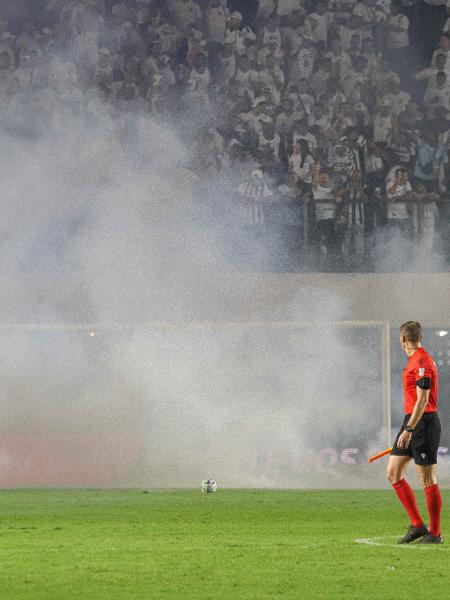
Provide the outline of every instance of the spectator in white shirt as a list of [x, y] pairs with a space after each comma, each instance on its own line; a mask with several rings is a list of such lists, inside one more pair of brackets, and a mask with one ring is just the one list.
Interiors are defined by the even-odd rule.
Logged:
[[316, 205], [315, 216], [317, 221], [332, 219], [334, 220], [336, 209], [335, 197], [333, 184], [328, 172], [322, 168], [320, 164], [314, 165], [312, 183], [313, 197], [315, 202], [328, 201], [330, 205], [320, 207]]
[[198, 55], [187, 76], [186, 83], [186, 88], [183, 97], [183, 101], [186, 106], [199, 112], [209, 107], [209, 96], [210, 74], [208, 67], [206, 65], [206, 60], [204, 55]]
[[387, 34], [386, 45], [391, 50], [395, 50], [404, 49], [409, 47], [409, 36], [408, 32], [409, 28], [409, 20], [407, 16], [401, 12], [401, 6], [402, 8], [401, 0], [393, 0], [391, 7], [391, 14], [386, 24]]
[[259, 72], [252, 68], [249, 58], [244, 55], [240, 55], [237, 60], [237, 68], [234, 80], [237, 86], [240, 97], [246, 93], [253, 99], [255, 96], [255, 90], [259, 80]]
[[443, 70], [446, 74], [450, 74], [450, 62], [447, 57], [447, 55], [443, 53], [436, 54], [434, 65], [422, 70], [415, 74], [416, 81], [425, 81], [428, 88], [433, 78], [435, 78], [438, 72]]
[[258, 136], [262, 128], [262, 122], [272, 122], [272, 120], [267, 113], [268, 109], [267, 98], [263, 96], [259, 96], [254, 99], [251, 105], [251, 109], [248, 113], [242, 114], [242, 113], [238, 116], [242, 119], [247, 123], [250, 131], [256, 132]]
[[444, 54], [447, 58], [447, 63], [450, 59], [450, 33], [445, 33], [440, 36], [439, 42], [439, 46], [433, 53], [431, 63], [432, 67], [436, 65], [436, 57], [440, 54]]
[[388, 102], [393, 114], [396, 118], [405, 110], [411, 100], [410, 94], [401, 88], [400, 84], [396, 81], [390, 81], [385, 88], [386, 92], [384, 96], [385, 100]]
[[283, 23], [280, 30], [282, 38], [282, 48], [289, 58], [297, 54], [304, 45], [305, 38], [306, 39], [312, 40], [312, 34], [311, 23], [306, 17], [306, 15], [303, 9], [297, 9], [292, 12], [287, 21]]
[[376, 0], [357, 0], [357, 1], [353, 8], [353, 14], [360, 17], [362, 19], [366, 26], [373, 26], [377, 21]]
[[357, 55], [352, 62], [352, 67], [348, 72], [347, 76], [342, 79], [342, 86], [344, 93], [349, 101], [354, 103], [359, 102], [367, 102], [368, 90], [368, 66], [366, 58], [362, 55]]
[[450, 110], [450, 85], [447, 79], [446, 73], [443, 71], [439, 71], [434, 78], [430, 79], [430, 84], [424, 96], [424, 103], [426, 110], [426, 115], [428, 119], [433, 119], [435, 116], [435, 108], [440, 107]]
[[357, 15], [352, 15], [348, 20], [345, 25], [340, 25], [338, 30], [343, 50], [348, 53], [351, 48], [354, 50], [359, 50], [364, 33], [363, 28], [364, 23], [361, 17]]
[[303, 46], [293, 58], [289, 71], [290, 77], [290, 83], [297, 84], [302, 79], [309, 79], [313, 72], [316, 53], [312, 43], [308, 40], [304, 38]]
[[307, 141], [303, 139], [298, 139], [295, 143], [293, 152], [289, 158], [289, 171], [293, 173], [300, 188], [304, 191], [308, 190], [312, 181], [313, 174], [314, 160]]
[[369, 81], [373, 81], [374, 77], [374, 73], [379, 70], [379, 56], [375, 47], [374, 41], [371, 37], [367, 37], [362, 39], [361, 44], [361, 49], [359, 54], [366, 59], [367, 63], [367, 74]]
[[236, 70], [236, 58], [232, 44], [223, 44], [217, 59], [217, 69], [216, 82], [222, 89], [228, 86], [231, 79], [235, 76]]
[[448, 1], [446, 4], [446, 12], [447, 18], [444, 25], [442, 29], [442, 33], [449, 33], [450, 31], [450, 5]]
[[276, 15], [272, 15], [267, 21], [267, 22], [258, 34], [260, 41], [263, 46], [267, 45], [271, 42], [275, 42], [278, 48], [281, 48], [281, 34], [279, 24], [279, 17]]
[[282, 109], [276, 117], [275, 124], [276, 129], [281, 139], [281, 148], [282, 158], [287, 157], [292, 146], [291, 144], [290, 135], [296, 126], [296, 123], [305, 115], [294, 108], [294, 99], [288, 95], [283, 98], [282, 105]]
[[317, 127], [322, 134], [330, 128], [331, 124], [331, 117], [328, 111], [326, 111], [325, 106], [322, 102], [316, 102], [312, 108], [311, 113], [308, 117], [308, 127]]
[[378, 109], [375, 115], [373, 126], [373, 139], [374, 143], [386, 143], [388, 147], [393, 143], [394, 131], [396, 123], [391, 111], [389, 103], [386, 99], [382, 98], [378, 104]]
[[311, 115], [312, 108], [315, 102], [315, 97], [312, 95], [308, 79], [304, 78], [299, 80], [297, 87], [297, 91], [298, 97], [301, 102], [301, 107], [307, 115]]
[[336, 104], [336, 111], [333, 115], [333, 118], [330, 129], [326, 132], [327, 138], [332, 138], [334, 139], [343, 137], [348, 128], [356, 125], [356, 121], [354, 111], [348, 102], [344, 100], [343, 102], [341, 97], [339, 104]]
[[225, 35], [225, 43], [232, 44], [236, 55], [243, 55], [247, 53], [248, 47], [252, 45], [256, 40], [256, 34], [252, 31], [250, 27], [243, 25], [241, 13], [235, 11], [230, 14]]
[[266, 58], [264, 68], [261, 69], [259, 73], [259, 83], [264, 94], [270, 98], [271, 103], [275, 106], [279, 106], [281, 99], [281, 95], [284, 85], [284, 74], [280, 67], [276, 65], [274, 56], [268, 55]]
[[344, 52], [339, 38], [336, 37], [331, 39], [329, 44], [330, 50], [325, 56], [331, 59], [332, 67], [332, 75], [335, 77], [339, 77], [342, 82], [351, 70], [351, 60], [348, 54]]
[[312, 197], [314, 205], [314, 217], [315, 221], [314, 234], [314, 245], [320, 256], [325, 257], [330, 254], [334, 260], [340, 253], [340, 241], [336, 225], [337, 208], [341, 201], [341, 199], [334, 186], [328, 172], [322, 169], [319, 164], [314, 167], [314, 173], [312, 183]]
[[315, 11], [308, 16], [311, 23], [313, 39], [315, 43], [321, 44], [322, 48], [326, 48], [329, 32], [333, 22], [333, 13], [328, 11], [326, 3], [322, 0], [317, 0]]
[[393, 225], [404, 225], [408, 223], [409, 216], [408, 205], [407, 201], [412, 191], [412, 187], [408, 179], [408, 174], [406, 168], [398, 165], [391, 168], [386, 177], [387, 211], [387, 215], [389, 222]]
[[324, 93], [320, 96], [320, 100], [326, 103], [329, 108], [332, 115], [335, 116], [340, 112], [343, 104], [347, 102], [347, 98], [343, 91], [340, 81], [336, 78], [330, 78], [327, 83], [326, 89]]

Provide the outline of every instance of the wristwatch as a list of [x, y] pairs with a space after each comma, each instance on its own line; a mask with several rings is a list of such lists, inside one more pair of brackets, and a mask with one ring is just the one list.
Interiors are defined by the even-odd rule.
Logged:
[[413, 432], [413, 428], [407, 425], [405, 426], [404, 427], [404, 431], [411, 433]]

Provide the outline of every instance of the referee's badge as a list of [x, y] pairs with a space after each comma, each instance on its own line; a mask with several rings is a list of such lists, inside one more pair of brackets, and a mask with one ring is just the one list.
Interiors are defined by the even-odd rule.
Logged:
[[418, 369], [419, 377], [423, 377], [425, 373], [425, 368], [420, 368]]

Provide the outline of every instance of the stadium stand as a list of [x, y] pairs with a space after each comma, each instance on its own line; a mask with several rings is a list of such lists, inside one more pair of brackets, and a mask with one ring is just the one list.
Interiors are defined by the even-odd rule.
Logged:
[[417, 0], [262, 0], [255, 2], [216, 0], [127, 0], [121, 3], [104, 0], [4, 1], [0, 6], [0, 127], [10, 135], [32, 137], [56, 127], [61, 114], [105, 119], [106, 126], [119, 129], [127, 112], [141, 111], [175, 127], [192, 151], [188, 168], [194, 173], [199, 196], [207, 197], [219, 183], [230, 196], [230, 206], [219, 217], [229, 219], [230, 229], [269, 249], [268, 269], [352, 271], [389, 269], [389, 257], [411, 256], [411, 249], [437, 257], [445, 270], [450, 264], [449, 174], [450, 98], [450, 19], [445, 2]]

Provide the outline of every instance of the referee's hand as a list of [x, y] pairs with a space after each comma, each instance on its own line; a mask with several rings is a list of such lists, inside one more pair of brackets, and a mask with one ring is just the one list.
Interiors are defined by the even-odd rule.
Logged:
[[403, 431], [399, 437], [397, 443], [397, 447], [400, 449], [405, 449], [408, 447], [412, 437], [412, 433], [411, 432]]

